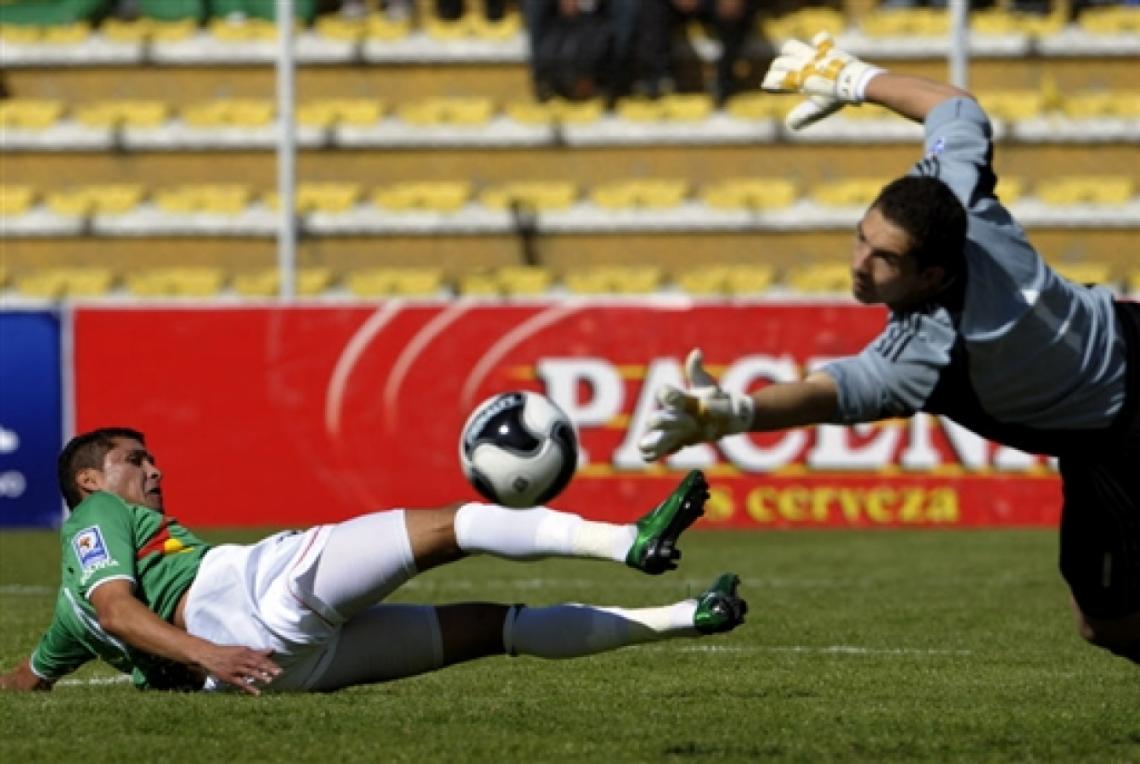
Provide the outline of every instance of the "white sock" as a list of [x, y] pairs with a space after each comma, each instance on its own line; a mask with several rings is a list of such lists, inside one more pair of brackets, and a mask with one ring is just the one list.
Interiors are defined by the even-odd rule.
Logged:
[[580, 657], [632, 645], [669, 638], [700, 635], [692, 624], [698, 601], [691, 599], [666, 606], [634, 609], [568, 604], [537, 608], [518, 606], [511, 609], [504, 624], [503, 636], [505, 652], [509, 655], [526, 655], [555, 659]]
[[470, 553], [485, 553], [510, 559], [523, 560], [552, 556], [592, 558], [623, 562], [636, 537], [636, 526], [589, 521], [577, 515], [540, 507], [525, 509], [510, 509], [490, 504], [468, 503], [457, 511], [454, 524], [456, 539], [461, 550]]

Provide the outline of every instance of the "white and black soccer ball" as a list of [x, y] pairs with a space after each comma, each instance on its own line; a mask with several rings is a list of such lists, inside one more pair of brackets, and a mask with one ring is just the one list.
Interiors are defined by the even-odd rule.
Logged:
[[464, 475], [482, 495], [494, 503], [516, 508], [533, 506], [550, 501], [567, 486], [577, 466], [578, 442], [574, 426], [564, 412], [546, 396], [527, 391], [515, 391], [495, 395], [479, 404], [464, 425], [460, 442], [460, 459]]

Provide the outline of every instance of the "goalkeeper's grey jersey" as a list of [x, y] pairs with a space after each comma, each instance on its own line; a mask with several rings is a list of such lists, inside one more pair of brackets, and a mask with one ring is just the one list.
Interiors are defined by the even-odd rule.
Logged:
[[[917, 311], [891, 314], [885, 331], [858, 355], [838, 360], [823, 367], [839, 384], [838, 422], [854, 423], [933, 410], [956, 418], [954, 408], [945, 406], [946, 387], [956, 387], [949, 394], [969, 397], [985, 416], [1001, 424], [1037, 430], [1092, 430], [1108, 427], [1126, 399], [1126, 350], [1115, 316], [1113, 296], [1107, 289], [1072, 284], [1051, 270], [1029, 244], [1023, 231], [994, 195], [991, 125], [981, 108], [971, 99], [955, 98], [938, 105], [925, 119], [926, 156], [910, 173], [935, 177], [949, 186], [968, 211], [965, 294], [960, 314], [952, 314], [945, 306], [933, 304]], [[1032, 440], [1015, 444], [1036, 451]], [[937, 387], [941, 400], [936, 406], [932, 399]], [[944, 384], [951, 377], [958, 381], [953, 385]]]

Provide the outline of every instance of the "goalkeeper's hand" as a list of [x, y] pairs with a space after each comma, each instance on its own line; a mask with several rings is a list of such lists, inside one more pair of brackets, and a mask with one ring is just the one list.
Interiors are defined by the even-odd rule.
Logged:
[[689, 445], [701, 442], [716, 440], [724, 436], [748, 431], [752, 426], [755, 404], [751, 396], [723, 391], [712, 376], [703, 368], [703, 357], [700, 349], [694, 349], [688, 354], [684, 370], [686, 389], [682, 390], [670, 385], [663, 386], [657, 393], [657, 399], [662, 408], [650, 418], [645, 433], [637, 444], [645, 461], [653, 461]]
[[808, 98], [794, 107], [785, 118], [786, 125], [793, 130], [799, 130], [828, 116], [850, 103], [861, 103], [867, 83], [883, 70], [860, 60], [836, 47], [833, 39], [828, 32], [818, 32], [809, 44], [796, 40], [788, 40], [782, 47], [779, 56], [772, 62], [762, 82], [762, 87], [765, 91], [780, 93], [802, 93]]

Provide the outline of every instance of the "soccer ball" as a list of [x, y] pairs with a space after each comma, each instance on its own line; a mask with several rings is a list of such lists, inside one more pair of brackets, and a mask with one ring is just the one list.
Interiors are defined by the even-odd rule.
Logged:
[[460, 442], [460, 459], [464, 475], [482, 495], [494, 503], [517, 508], [546, 503], [560, 493], [570, 481], [577, 464], [578, 447], [576, 430], [566, 414], [546, 397], [533, 392], [516, 391], [494, 395], [477, 406], [464, 425]]

